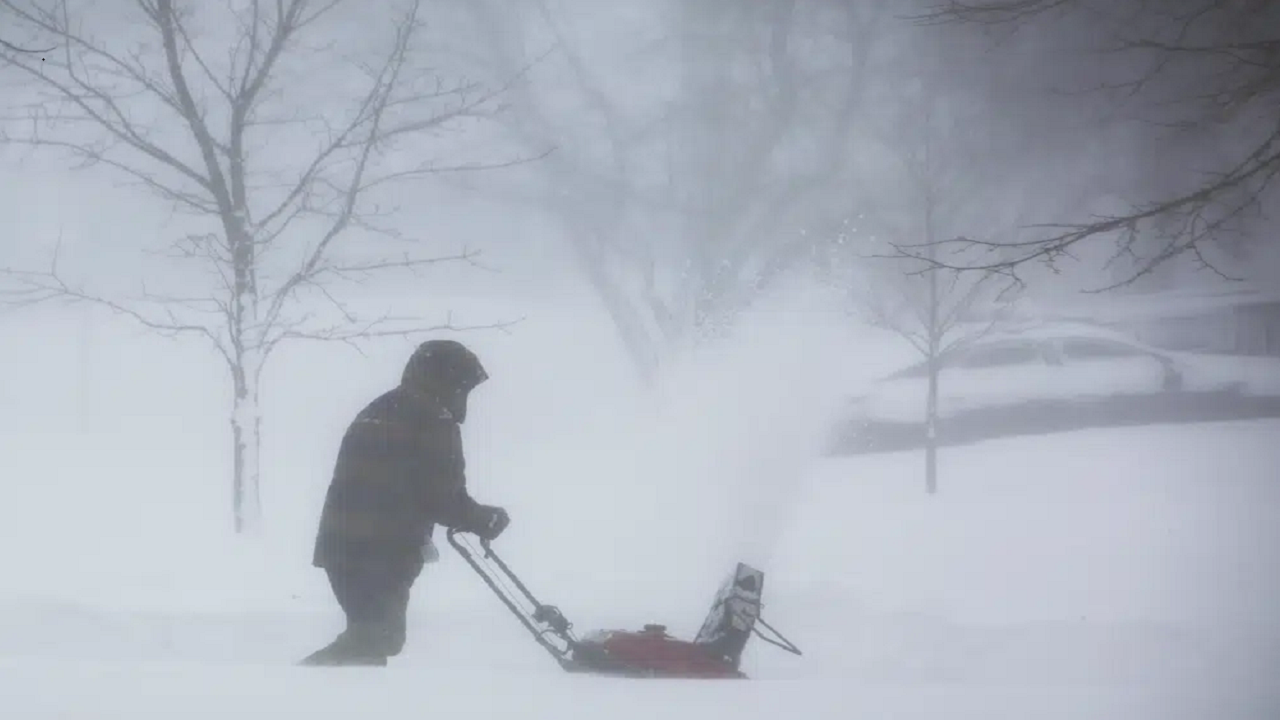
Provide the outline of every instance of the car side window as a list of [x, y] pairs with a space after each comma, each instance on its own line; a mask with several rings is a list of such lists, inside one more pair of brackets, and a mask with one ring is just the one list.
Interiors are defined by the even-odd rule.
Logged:
[[1080, 360], [1127, 357], [1143, 357], [1149, 355], [1138, 349], [1119, 343], [1102, 340], [1085, 338], [1064, 339], [1061, 343], [1063, 355], [1069, 360]]
[[1020, 365], [1038, 365], [1043, 364], [1043, 359], [1037, 347], [1031, 344], [1010, 344], [977, 348], [965, 353], [952, 363], [952, 367], [967, 368], [987, 368]]
[[927, 376], [929, 367], [927, 362], [921, 362], [900, 371], [894, 373], [888, 376], [891, 379], [918, 378]]

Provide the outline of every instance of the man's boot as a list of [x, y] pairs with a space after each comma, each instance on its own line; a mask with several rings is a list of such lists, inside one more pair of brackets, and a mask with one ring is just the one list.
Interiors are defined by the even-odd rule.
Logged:
[[374, 642], [375, 637], [367, 628], [350, 627], [338, 636], [333, 642], [303, 659], [300, 664], [306, 666], [387, 666], [387, 655], [378, 651], [378, 643]]

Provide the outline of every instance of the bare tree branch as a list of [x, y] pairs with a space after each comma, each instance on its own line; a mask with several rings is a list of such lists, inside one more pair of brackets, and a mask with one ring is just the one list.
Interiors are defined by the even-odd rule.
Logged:
[[[1008, 271], [1015, 280], [1017, 267], [1036, 260], [1051, 263], [1067, 255], [1073, 246], [1091, 238], [1118, 234], [1118, 252], [1123, 252], [1136, 242], [1140, 223], [1160, 218], [1176, 223], [1165, 249], [1124, 280], [1093, 290], [1099, 293], [1125, 285], [1153, 271], [1166, 262], [1187, 252], [1199, 253], [1199, 247], [1226, 229], [1232, 220], [1251, 207], [1257, 207], [1280, 169], [1280, 125], [1277, 130], [1238, 165], [1230, 169], [1218, 180], [1187, 194], [1141, 208], [1129, 214], [1108, 217], [1089, 223], [1058, 225], [1040, 224], [1026, 229], [1061, 228], [1064, 232], [1023, 241], [999, 242], [959, 237], [928, 243], [902, 243], [895, 246], [904, 257], [925, 261], [936, 267], [953, 270]], [[954, 246], [964, 249], [973, 248], [1002, 252], [1004, 256], [989, 262], [959, 264], [943, 260], [925, 251], [927, 247], [948, 248]], [[1242, 196], [1229, 197], [1233, 192], [1256, 180], [1257, 184]], [[1010, 250], [1019, 252], [1011, 258], [1007, 256]], [[1207, 260], [1206, 266], [1216, 270]]]
[[24, 48], [1, 39], [0, 40], [0, 46], [14, 52], [32, 54], [40, 54], [52, 52], [57, 46], [45, 49], [34, 49]]
[[1015, 22], [1029, 19], [1048, 12], [1068, 6], [1076, 0], [1009, 0], [975, 3], [950, 0], [934, 6], [930, 11], [905, 16], [921, 23], [968, 22], [977, 22], [993, 24]]
[[[1187, 177], [1194, 185], [1149, 202], [1135, 203], [1130, 211], [1072, 223], [1030, 225], [1024, 229], [1030, 239], [996, 244], [959, 236], [939, 242], [939, 247], [964, 246], [990, 251], [992, 260], [963, 265], [937, 259], [937, 267], [1004, 273], [1016, 279], [1018, 268], [1034, 262], [1054, 267], [1059, 260], [1072, 257], [1071, 248], [1088, 240], [1106, 241], [1117, 246], [1111, 262], [1123, 257], [1134, 261], [1135, 268], [1117, 281], [1094, 290], [1100, 292], [1127, 285], [1186, 255], [1225, 279], [1235, 275], [1210, 260], [1205, 251], [1211, 245], [1235, 237], [1246, 229], [1248, 213], [1261, 218], [1263, 209], [1276, 203], [1275, 175], [1280, 171], [1280, 125], [1275, 119], [1280, 100], [1280, 5], [1270, 1], [1180, 0], [1152, 3], [1130, 0], [1094, 3], [1083, 0], [995, 0], [988, 2], [945, 2], [915, 19], [923, 23], [1017, 27], [1039, 22], [1050, 33], [1070, 26], [1088, 28], [1099, 50], [1115, 56], [1113, 76], [1135, 66], [1140, 68], [1133, 78], [1099, 82], [1097, 91], [1123, 90], [1125, 100], [1143, 102], [1152, 126], [1189, 132], [1217, 131], [1249, 144], [1236, 159], [1202, 178]], [[904, 256], [925, 259], [919, 244], [902, 246]], [[1156, 251], [1144, 257], [1135, 249], [1146, 240], [1157, 242]], [[1096, 50], [1081, 46], [1082, 55]]]
[[306, 329], [279, 327], [278, 334], [264, 344], [264, 352], [269, 355], [280, 343], [287, 341], [309, 341], [344, 344], [362, 353], [361, 344], [379, 339], [392, 338], [406, 338], [442, 332], [470, 332], [484, 330], [495, 330], [507, 333], [526, 318], [521, 318], [495, 323], [458, 325], [448, 318], [442, 323], [423, 326], [417, 318], [399, 318], [392, 316], [385, 316], [353, 325], [349, 322], [331, 326]]
[[164, 337], [173, 338], [185, 335], [196, 335], [206, 338], [224, 359], [230, 362], [228, 351], [218, 331], [208, 325], [180, 320], [173, 311], [173, 303], [162, 297], [146, 296], [145, 299], [160, 307], [154, 312], [146, 312], [131, 304], [109, 299], [89, 292], [66, 281], [59, 270], [61, 241], [55, 245], [49, 269], [42, 272], [22, 271], [0, 267], [0, 277], [6, 277], [14, 283], [15, 287], [4, 292], [11, 307], [23, 307], [60, 302], [83, 303], [111, 310]]

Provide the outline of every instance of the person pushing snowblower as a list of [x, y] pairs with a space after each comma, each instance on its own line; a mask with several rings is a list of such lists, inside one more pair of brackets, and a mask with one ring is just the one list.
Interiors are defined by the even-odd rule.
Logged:
[[469, 393], [489, 377], [477, 357], [462, 344], [451, 340], [430, 340], [418, 346], [406, 364], [399, 385], [375, 399], [356, 416], [343, 437], [320, 518], [312, 564], [326, 572], [335, 598], [346, 616], [347, 626], [332, 643], [300, 661], [304, 665], [384, 665], [405, 646], [407, 609], [411, 588], [435, 550], [430, 540], [436, 525], [474, 534], [488, 542], [498, 537], [511, 522], [504, 508], [477, 503], [467, 492], [460, 426], [465, 420]]

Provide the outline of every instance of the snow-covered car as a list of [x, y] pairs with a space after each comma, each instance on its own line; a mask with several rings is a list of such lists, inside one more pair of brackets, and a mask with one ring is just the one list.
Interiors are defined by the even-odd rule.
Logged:
[[[1107, 328], [1081, 323], [1055, 323], [987, 335], [945, 353], [940, 359], [938, 410], [940, 420], [955, 424], [977, 415], [985, 422], [1000, 422], [995, 416], [1003, 409], [1025, 413], [1028, 408], [1037, 408], [1042, 416], [1051, 409], [1086, 406], [1098, 408], [1105, 403], [1120, 410], [1148, 398], [1202, 398], [1209, 395], [1280, 399], [1280, 358], [1206, 355], [1160, 350]], [[847, 418], [853, 431], [876, 424], [917, 427], [925, 421], [929, 366], [923, 360], [877, 381], [866, 395], [852, 399]]]

